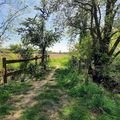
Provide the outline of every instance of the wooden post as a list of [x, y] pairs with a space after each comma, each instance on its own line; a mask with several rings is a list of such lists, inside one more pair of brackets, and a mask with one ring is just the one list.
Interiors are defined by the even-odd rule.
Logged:
[[6, 62], [6, 58], [4, 58], [2, 59], [4, 72], [3, 75], [3, 82], [6, 83], [7, 83], [7, 73]]

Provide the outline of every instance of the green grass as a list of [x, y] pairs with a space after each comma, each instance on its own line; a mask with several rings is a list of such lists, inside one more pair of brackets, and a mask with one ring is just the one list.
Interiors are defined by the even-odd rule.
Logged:
[[23, 114], [25, 114], [18, 120], [49, 120], [47, 116], [43, 111], [42, 113], [42, 109], [41, 111], [42, 107], [41, 104], [39, 104], [35, 105], [35, 106], [31, 108], [26, 110]]
[[[59, 84], [53, 85], [48, 85], [50, 84], [45, 85], [44, 91], [42, 92], [35, 98], [38, 102], [36, 105], [30, 108], [27, 108], [25, 112], [23, 112], [23, 114], [20, 120], [49, 120], [49, 119], [48, 115], [46, 111], [50, 109], [56, 108], [57, 107], [61, 110], [59, 111], [60, 119], [61, 120], [89, 120], [89, 118], [90, 114], [88, 109], [80, 103], [78, 99], [73, 99], [75, 98], [71, 96], [69, 92], [72, 88], [72, 87], [77, 85], [77, 84], [82, 82], [83, 75], [79, 75], [73, 71], [69, 69], [66, 69], [66, 65], [67, 65], [69, 60], [68, 57], [66, 58], [60, 58], [59, 58], [57, 62], [57, 59], [52, 60], [51, 66], [54, 67], [59, 64], [61, 68], [62, 69], [58, 69], [54, 72], [57, 73], [54, 75], [58, 83]], [[69, 95], [67, 99], [68, 99], [69, 103], [67, 107], [66, 105], [62, 107], [61, 100], [60, 102], [61, 96], [61, 90], [65, 92]], [[62, 59], [65, 61], [63, 62], [64, 61], [61, 62]]]
[[9, 102], [11, 97], [11, 96], [15, 95], [24, 94], [29, 90], [31, 85], [27, 83], [18, 83], [20, 84], [13, 82], [10, 83], [10, 84], [3, 86], [1, 84], [0, 89], [0, 118], [5, 115], [8, 114], [9, 114], [10, 111], [14, 109], [14, 102], [13, 104]]
[[[114, 95], [111, 93], [107, 91], [101, 86], [99, 86], [90, 80], [88, 84], [87, 85], [84, 83], [85, 79], [83, 73], [79, 73], [69, 67], [69, 56], [61, 58], [55, 58], [51, 60], [50, 61], [50, 66], [53, 67], [59, 66], [60, 68], [55, 71], [55, 75], [54, 76], [57, 83], [58, 84], [54, 85], [47, 84], [44, 86], [44, 90], [39, 93], [38, 92], [38, 96], [34, 98], [37, 102], [37, 104], [30, 108], [26, 108], [21, 117], [20, 120], [49, 120], [47, 110], [53, 109], [57, 107], [58, 109], [59, 107], [59, 114], [60, 120], [119, 120], [120, 118], [120, 113], [119, 115], [120, 109], [120, 95]], [[8, 114], [11, 109], [13, 109], [11, 105], [5, 104], [3, 103], [6, 101], [14, 94], [19, 94], [21, 90], [23, 93], [25, 88], [26, 90], [26, 87], [20, 88], [21, 85], [14, 89], [11, 86], [7, 88], [7, 91], [5, 88], [0, 90], [1, 91], [2, 91], [0, 96], [1, 96], [0, 100], [2, 105], [3, 105], [0, 110], [0, 112], [3, 111], [3, 113], [0, 113], [1, 115], [6, 114]], [[38, 72], [36, 75], [37, 79], [41, 77], [41, 73]], [[66, 102], [61, 103], [61, 96]], [[65, 95], [65, 97], [62, 96], [63, 92]]]
[[[20, 58], [20, 55], [18, 54], [12, 53], [11, 51], [4, 49], [2, 49], [2, 52], [4, 53], [0, 53], [0, 71], [2, 68], [2, 58], [7, 57], [5, 58], [9, 60], [16, 59]], [[12, 68], [13, 69], [14, 68], [15, 69], [19, 67], [19, 63], [14, 63], [16, 64], [8, 65], [8, 68]]]
[[57, 70], [56, 71], [55, 77], [57, 81], [60, 88], [64, 90], [68, 94], [68, 98], [69, 104], [65, 105], [61, 108], [62, 112], [60, 113], [61, 115], [62, 120], [119, 120], [120, 118], [119, 112], [120, 110], [120, 96], [116, 95], [113, 96], [113, 94], [107, 91], [101, 86], [96, 85], [96, 84], [91, 81], [90, 81], [87, 86], [84, 82], [85, 79], [83, 74], [81, 73], [79, 73], [79, 74], [72, 69], [65, 67]]
[[51, 67], [57, 67], [57, 66], [61, 68], [67, 67], [66, 66], [68, 63], [69, 59], [69, 55], [67, 55], [62, 57], [58, 58], [60, 57], [56, 58], [51, 58], [49, 61], [50, 68]]
[[59, 106], [59, 102], [60, 102], [59, 100], [61, 95], [57, 89], [52, 86], [45, 86], [45, 88], [46, 90], [42, 92], [40, 92], [38, 96], [33, 99], [37, 100], [37, 104], [30, 108], [27, 108], [23, 113], [23, 114], [19, 120], [49, 120], [48, 115], [46, 111], [50, 109], [54, 109], [54, 107]]
[[72, 98], [69, 104], [71, 105], [63, 107], [61, 115], [61, 118], [64, 120], [90, 120], [90, 119], [89, 115], [90, 117], [89, 113], [90, 114], [88, 110], [83, 106], [81, 104], [78, 100], [72, 100]]

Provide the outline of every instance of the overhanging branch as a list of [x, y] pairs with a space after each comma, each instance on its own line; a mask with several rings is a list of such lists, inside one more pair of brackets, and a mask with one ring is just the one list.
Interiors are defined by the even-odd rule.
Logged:
[[25, 6], [25, 7], [17, 11], [9, 18], [3, 23], [4, 24], [0, 26], [0, 29], [3, 29], [1, 33], [0, 34], [0, 39], [4, 34], [6, 30], [7, 30], [9, 25], [15, 18], [19, 16], [18, 14], [21, 10], [22, 11], [28, 7], [29, 6]]
[[89, 6], [92, 7], [92, 5], [87, 2], [83, 2], [78, 0], [74, 0], [74, 2], [76, 2], [80, 4], [85, 6]]
[[120, 51], [118, 51], [113, 57], [111, 60], [111, 64], [113, 62], [116, 57], [120, 54]]
[[6, 0], [4, 0], [4, 1], [0, 3], [0, 6], [6, 4]]
[[119, 36], [111, 49], [109, 53], [109, 56], [112, 56], [115, 50], [120, 42], [120, 36]]

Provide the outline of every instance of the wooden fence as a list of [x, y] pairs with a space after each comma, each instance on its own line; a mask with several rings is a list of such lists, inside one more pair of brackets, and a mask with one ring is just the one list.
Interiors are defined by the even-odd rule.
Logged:
[[15, 74], [20, 73], [24, 70], [22, 69], [10, 72], [7, 71], [7, 64], [12, 64], [22, 62], [32, 61], [35, 60], [35, 64], [37, 64], [37, 60], [40, 59], [41, 59], [41, 57], [37, 57], [37, 55], [35, 58], [27, 59], [11, 60], [8, 60], [5, 58], [2, 59], [3, 65], [3, 83], [7, 83], [7, 77]]

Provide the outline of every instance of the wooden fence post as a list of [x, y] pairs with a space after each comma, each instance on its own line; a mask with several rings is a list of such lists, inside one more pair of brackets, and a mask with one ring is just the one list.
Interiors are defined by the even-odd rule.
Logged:
[[3, 77], [3, 82], [6, 83], [7, 83], [7, 73], [6, 62], [6, 58], [4, 58], [2, 59], [4, 72]]

